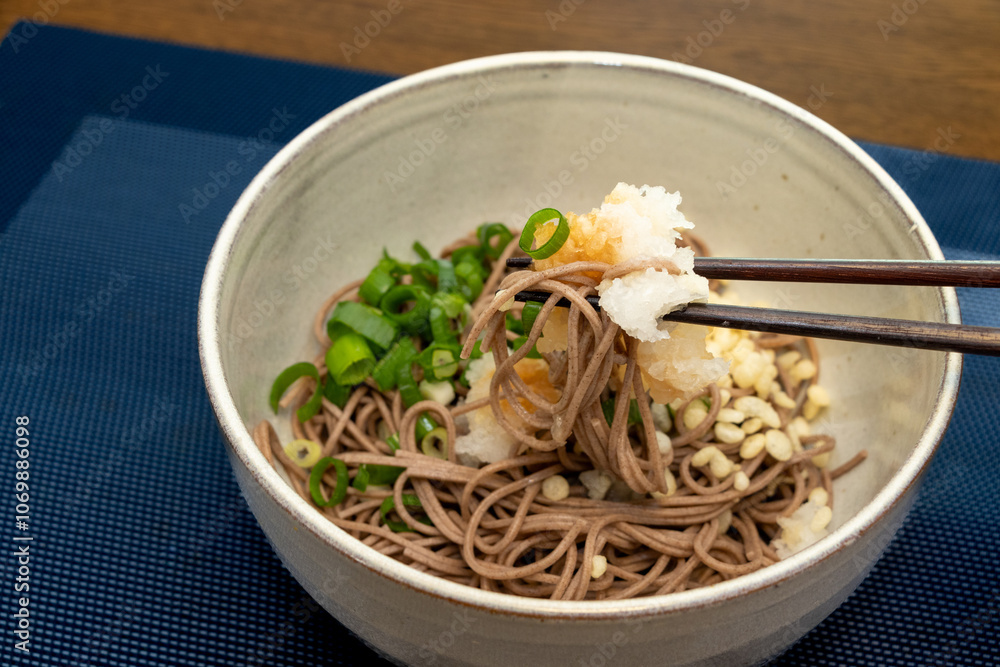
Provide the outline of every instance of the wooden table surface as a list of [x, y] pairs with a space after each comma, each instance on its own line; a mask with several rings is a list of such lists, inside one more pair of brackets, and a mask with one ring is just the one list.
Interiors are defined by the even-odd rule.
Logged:
[[584, 49], [622, 51], [683, 61], [745, 80], [802, 105], [818, 93], [826, 100], [814, 112], [851, 137], [958, 155], [1000, 160], [1000, 3], [996, 0], [716, 0], [705, 1], [681, 0], [486, 0], [470, 3], [445, 0], [0, 0], [0, 24], [5, 34], [19, 17], [112, 33], [325, 64], [342, 65], [403, 75], [466, 58], [515, 51], [550, 49]]

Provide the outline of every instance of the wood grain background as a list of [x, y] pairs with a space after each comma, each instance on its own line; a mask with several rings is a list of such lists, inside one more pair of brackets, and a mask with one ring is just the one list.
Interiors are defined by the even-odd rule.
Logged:
[[[449, 0], [93, 0], [0, 0], [0, 26], [6, 33], [20, 17], [112, 33], [302, 61], [405, 74], [462, 59], [513, 51], [556, 49], [586, 49], [620, 51], [685, 61], [748, 81], [801, 105], [817, 90], [829, 98], [814, 112], [851, 137], [1000, 161], [1000, 3], [996, 0], [735, 0], [686, 1], [682, 0], [486, 0], [472, 4]], [[952, 140], [935, 143], [939, 136], [950, 133]]]

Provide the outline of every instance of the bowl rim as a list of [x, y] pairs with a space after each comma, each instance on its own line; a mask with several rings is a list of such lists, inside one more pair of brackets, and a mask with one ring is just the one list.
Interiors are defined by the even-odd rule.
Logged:
[[[267, 463], [237, 410], [221, 361], [222, 339], [219, 332], [222, 284], [234, 246], [241, 236], [241, 224], [297, 155], [307, 150], [320, 136], [368, 110], [399, 96], [452, 79], [473, 77], [509, 70], [560, 67], [620, 67], [678, 77], [744, 96], [794, 119], [847, 155], [882, 186], [911, 223], [911, 234], [930, 259], [945, 259], [932, 233], [912, 201], [880, 165], [849, 138], [813, 114], [776, 95], [738, 79], [690, 65], [644, 56], [599, 51], [537, 51], [496, 55], [457, 62], [401, 78], [364, 93], [323, 116], [284, 146], [261, 170], [242, 193], [221, 228], [207, 264], [201, 288], [198, 317], [199, 353], [208, 396], [228, 446], [276, 505], [334, 551], [378, 575], [424, 594], [459, 604], [517, 616], [570, 620], [657, 616], [716, 605], [730, 599], [767, 589], [809, 570], [875, 528], [880, 518], [895, 507], [928, 467], [953, 412], [961, 376], [962, 354], [948, 352], [934, 407], [915, 446], [895, 474], [867, 505], [818, 543], [765, 569], [708, 587], [665, 595], [610, 601], [552, 601], [484, 591], [419, 572], [362, 544], [309, 506]], [[954, 288], [938, 288], [939, 301], [947, 322], [960, 323], [960, 310]]]

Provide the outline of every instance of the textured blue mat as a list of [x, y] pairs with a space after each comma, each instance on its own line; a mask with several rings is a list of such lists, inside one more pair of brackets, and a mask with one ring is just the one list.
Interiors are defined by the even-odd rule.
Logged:
[[[314, 603], [280, 565], [238, 493], [202, 384], [196, 345], [196, 309], [202, 270], [218, 228], [242, 189], [278, 147], [330, 109], [389, 79], [377, 75], [217, 53], [46, 27], [28, 39], [0, 43], [0, 484], [2, 508], [0, 663], [44, 665], [288, 665], [375, 664], [379, 660]], [[772, 665], [997, 665], [1000, 617], [1000, 472], [999, 360], [969, 357], [957, 412], [912, 515], [873, 573], [841, 608]], [[915, 199], [950, 258], [1000, 257], [1000, 165], [865, 145]], [[15, 518], [15, 417], [30, 417], [28, 528], [19, 530]], [[11, 553], [28, 544], [30, 654], [15, 650], [18, 562]], [[1000, 294], [960, 291], [966, 322], [1000, 326]]]

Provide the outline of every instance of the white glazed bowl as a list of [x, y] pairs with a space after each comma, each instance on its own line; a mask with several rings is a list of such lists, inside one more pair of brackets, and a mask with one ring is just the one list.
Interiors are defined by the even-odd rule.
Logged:
[[[339, 285], [366, 274], [383, 246], [402, 256], [417, 238], [433, 251], [488, 219], [521, 225], [528, 214], [547, 205], [582, 212], [598, 204], [617, 182], [660, 185], [683, 193], [682, 209], [718, 256], [943, 259], [920, 213], [887, 174], [852, 141], [796, 105], [728, 77], [671, 62], [612, 53], [552, 52], [505, 55], [458, 63], [405, 78], [363, 95], [320, 119], [273, 158], [245, 191], [220, 232], [205, 274], [199, 312], [199, 338], [205, 379], [240, 487], [280, 559], [309, 593], [362, 640], [400, 663], [453, 665], [753, 664], [775, 654], [815, 626], [854, 590], [899, 527], [950, 417], [959, 384], [960, 355], [821, 341], [822, 381], [836, 401], [821, 429], [839, 438], [835, 464], [866, 448], [869, 460], [835, 484], [835, 530], [821, 542], [778, 564], [723, 584], [666, 596], [621, 601], [555, 602], [488, 593], [423, 575], [360, 544], [313, 510], [267, 465], [247, 430], [268, 416], [267, 393], [276, 372], [317, 353], [310, 326], [320, 303]], [[787, 308], [960, 322], [956, 295], [951, 289], [751, 284], [739, 285], [740, 296]]]

